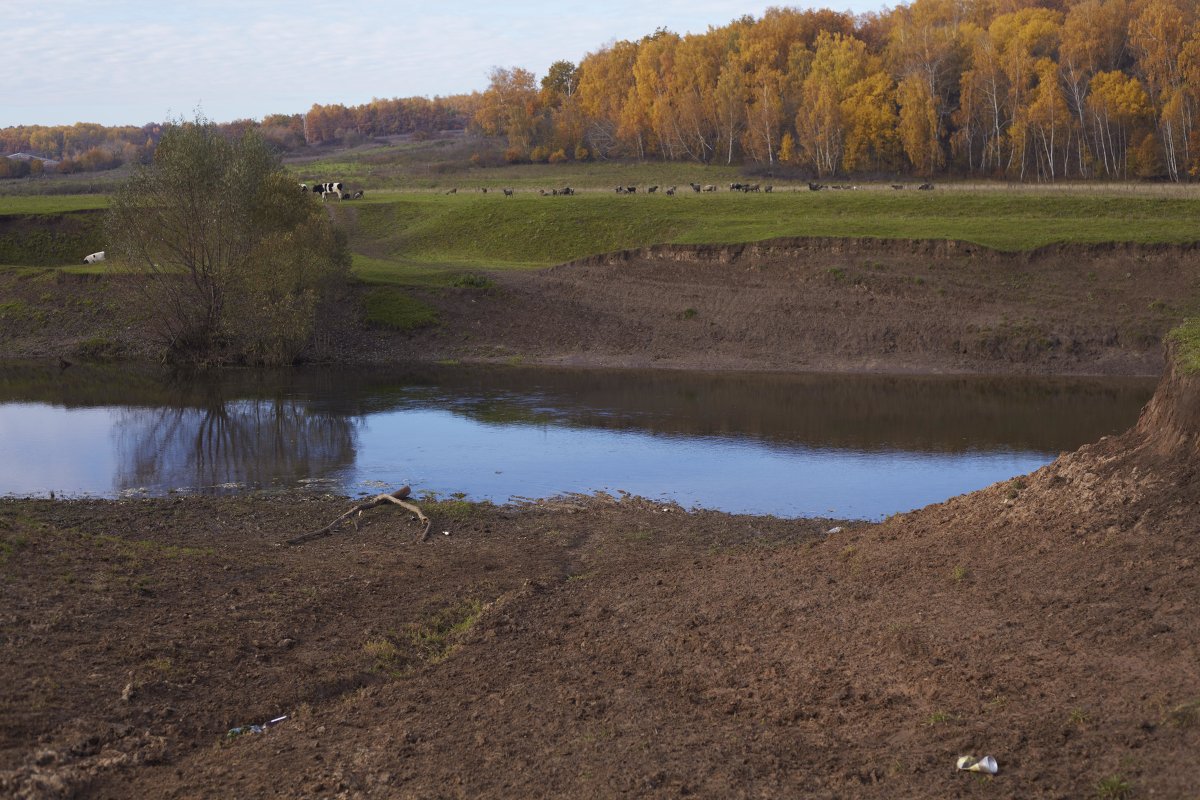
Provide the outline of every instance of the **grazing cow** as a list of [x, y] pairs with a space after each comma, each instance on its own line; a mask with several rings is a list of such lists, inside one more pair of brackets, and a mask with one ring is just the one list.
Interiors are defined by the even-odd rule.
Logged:
[[627, 186], [626, 189], [626, 193], [631, 194], [636, 193], [638, 187], [634, 186]]
[[364, 198], [364, 190], [358, 190], [353, 193], [351, 198], [355, 200]]
[[489, 191], [488, 190], [486, 187], [481, 187], [480, 191], [485, 194]]
[[505, 196], [509, 197], [513, 196], [514, 192], [513, 188], [503, 188], [502, 190]]
[[312, 189], [313, 193], [320, 193], [323, 200], [327, 199], [327, 196], [331, 194], [340, 199], [344, 189], [344, 184], [341, 182], [327, 182], [323, 183], [315, 184]]
[[456, 194], [457, 190], [457, 186], [446, 191], [445, 194], [449, 195]]
[[918, 190], [927, 191], [931, 191], [934, 189], [934, 185], [931, 183], [925, 183], [918, 186]]
[[695, 193], [700, 193], [702, 189], [701, 185], [696, 183], [688, 183]]
[[301, 191], [304, 192], [308, 192], [308, 188], [307, 184], [303, 183], [299, 183], [298, 185]]
[[676, 192], [676, 187], [672, 186], [665, 190], [665, 194], [669, 196], [674, 196]]
[[349, 200], [351, 199], [351, 195], [349, 192], [345, 192], [340, 195], [340, 199], [343, 200]]
[[565, 187], [557, 192], [560, 194], [568, 196], [576, 194], [574, 190], [570, 187]]
[[658, 185], [654, 185], [649, 187], [648, 186], [647, 193], [654, 193], [659, 189]]
[[708, 192], [717, 192], [717, 186], [711, 184], [703, 186], [703, 191]]
[[623, 186], [617, 186], [615, 190], [616, 194], [625, 194], [625, 187]]
[[890, 186], [894, 190], [904, 190], [905, 186], [901, 184], [894, 184]]
[[106, 260], [106, 251], [100, 251], [83, 257], [83, 263], [88, 264], [92, 264], [102, 262]]
[[808, 182], [808, 187], [810, 191], [819, 191], [825, 187], [819, 184], [814, 184], [816, 183]]
[[773, 185], [768, 185], [764, 187], [763, 192], [766, 193], [772, 193], [773, 189]]

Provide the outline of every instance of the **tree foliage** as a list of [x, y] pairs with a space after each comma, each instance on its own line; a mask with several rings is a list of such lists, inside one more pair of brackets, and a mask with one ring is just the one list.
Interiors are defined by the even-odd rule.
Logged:
[[171, 359], [201, 363], [238, 360], [270, 364], [290, 363], [302, 354], [316, 330], [319, 312], [348, 274], [349, 260], [346, 245], [313, 195], [300, 190], [262, 139], [252, 130], [232, 140], [204, 119], [170, 125], [161, 139], [152, 164], [136, 171], [112, 197], [106, 227], [109, 257], [119, 268], [135, 272], [137, 287], [162, 345]]
[[[473, 122], [480, 132], [501, 131], [527, 153], [540, 146], [569, 154], [582, 149], [595, 156], [796, 165], [818, 175], [847, 172], [976, 175], [1035, 180], [1141, 175], [1181, 180], [1200, 175], [1196, 117], [1200, 110], [1200, 15], [1193, 0], [918, 0], [883, 12], [856, 16], [825, 10], [771, 8], [759, 19], [742, 17], [702, 33], [681, 36], [662, 29], [637, 41], [618, 41], [587, 55], [578, 65], [556, 61], [535, 94], [531, 75], [524, 117], [499, 131], [492, 106], [485, 100]], [[501, 97], [509, 71], [499, 70], [486, 94]]]

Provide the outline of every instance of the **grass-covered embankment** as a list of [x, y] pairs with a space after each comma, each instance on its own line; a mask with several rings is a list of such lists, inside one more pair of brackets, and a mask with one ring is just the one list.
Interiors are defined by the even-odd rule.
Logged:
[[0, 214], [0, 265], [50, 267], [81, 265], [83, 256], [103, 249], [103, 214], [96, 210], [78, 210], [67, 212], [21, 213], [8, 215]]
[[1175, 368], [1183, 375], [1194, 375], [1200, 372], [1200, 317], [1193, 317], [1188, 319], [1170, 333], [1168, 338], [1175, 345], [1174, 354]]
[[[1200, 198], [1085, 189], [1059, 192], [984, 189], [978, 190], [809, 192], [778, 189], [774, 194], [694, 193], [686, 188], [673, 198], [662, 194], [623, 196], [596, 188], [571, 197], [540, 197], [531, 189], [519, 189], [514, 197], [465, 190], [455, 195], [426, 192], [373, 191], [363, 200], [331, 206], [331, 211], [350, 232], [356, 272], [367, 281], [389, 283], [440, 283], [463, 270], [540, 268], [600, 253], [655, 244], [731, 244], [785, 237], [822, 237], [962, 240], [1005, 251], [1023, 251], [1054, 243], [1185, 243], [1200, 239], [1194, 220], [1200, 217]], [[97, 195], [0, 197], [0, 264], [28, 265], [75, 264], [82, 255], [102, 247], [96, 223], [107, 199]], [[84, 221], [95, 230], [83, 241], [49, 240], [40, 235], [54, 219]]]
[[494, 192], [451, 195], [379, 192], [334, 210], [350, 231], [357, 273], [369, 282], [436, 283], [461, 270], [540, 268], [599, 253], [654, 244], [730, 244], [786, 237], [863, 237], [962, 240], [1005, 251], [1021, 251], [1057, 243], [1183, 243], [1198, 240], [1194, 221], [1200, 214], [1200, 199], [1111, 195], [1092, 193], [1062, 194], [1003, 192], [812, 192], [806, 191], [751, 195], [729, 193], [621, 196], [596, 191], [572, 197], [543, 197], [528, 192], [505, 197]]

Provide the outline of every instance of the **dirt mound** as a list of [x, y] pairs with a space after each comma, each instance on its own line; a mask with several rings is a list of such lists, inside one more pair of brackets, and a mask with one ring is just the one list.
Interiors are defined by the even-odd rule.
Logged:
[[1200, 377], [1194, 374], [1181, 374], [1178, 369], [1173, 346], [1169, 346], [1166, 372], [1155, 394], [1144, 411], [1135, 430], [1136, 434], [1145, 439], [1139, 447], [1161, 458], [1173, 457], [1185, 462], [1200, 457]]
[[962, 242], [822, 239], [791, 239], [740, 245], [657, 246], [593, 257], [538, 273], [497, 275], [500, 291], [441, 290], [423, 295], [440, 313], [440, 326], [390, 340], [381, 350], [416, 357], [507, 360], [580, 365], [717, 369], [993, 372], [1080, 374], [1159, 374], [1162, 336], [1186, 313], [1200, 273], [1200, 249], [1188, 246], [1054, 246], [1027, 253], [1003, 253]]

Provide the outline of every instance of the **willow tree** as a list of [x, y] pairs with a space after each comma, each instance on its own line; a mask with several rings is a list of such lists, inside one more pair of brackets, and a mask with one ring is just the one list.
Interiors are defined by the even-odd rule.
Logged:
[[270, 364], [291, 363], [303, 353], [316, 331], [319, 312], [348, 275], [349, 257], [344, 241], [312, 194], [301, 191], [260, 137], [251, 131], [235, 141], [227, 138], [212, 123], [202, 120], [174, 124], [164, 133], [151, 164], [135, 171], [113, 196], [106, 221], [108, 249], [117, 266], [135, 273], [135, 284], [157, 337], [171, 360], [207, 364], [233, 360]]

